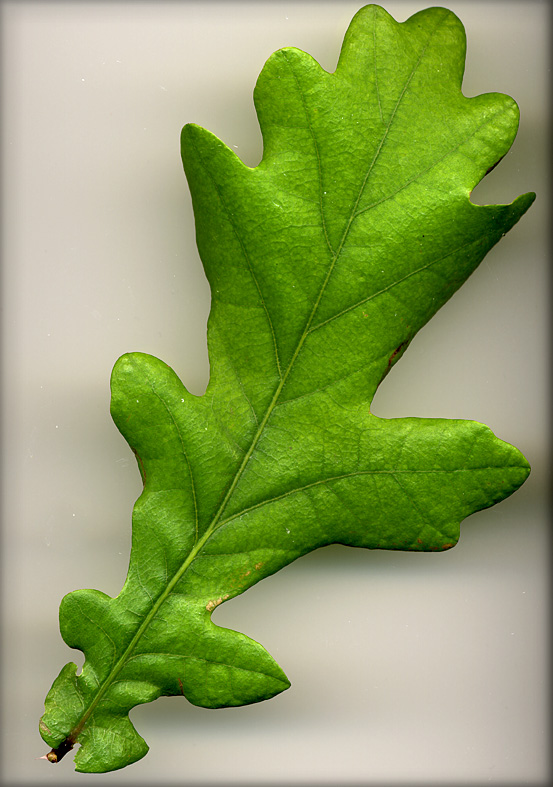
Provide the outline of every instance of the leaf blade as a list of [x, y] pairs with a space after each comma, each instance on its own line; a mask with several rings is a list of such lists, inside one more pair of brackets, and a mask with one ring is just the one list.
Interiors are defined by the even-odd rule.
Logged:
[[67, 664], [48, 696], [40, 733], [60, 754], [76, 742], [82, 745], [75, 760], [78, 771], [100, 772], [122, 767], [146, 754], [147, 746], [128, 721], [128, 710], [161, 694], [184, 694], [192, 703], [214, 708], [268, 699], [289, 686], [286, 676], [262, 646], [242, 634], [215, 626], [210, 617], [216, 607], [307, 552], [330, 542], [373, 548], [444, 550], [457, 543], [461, 519], [510, 495], [527, 477], [530, 468], [522, 455], [478, 423], [436, 419], [377, 419], [369, 410], [374, 391], [418, 331], [464, 282], [489, 250], [528, 209], [534, 195], [522, 195], [510, 205], [474, 206], [469, 191], [510, 147], [518, 126], [518, 110], [511, 98], [495, 94], [466, 99], [460, 91], [465, 49], [463, 25], [446, 9], [426, 9], [400, 25], [375, 5], [357, 13], [349, 28], [335, 74], [329, 74], [299, 49], [282, 49], [269, 59], [253, 93], [265, 144], [260, 166], [248, 169], [217, 137], [194, 125], [184, 126], [181, 153], [194, 204], [198, 246], [213, 295], [207, 334], [212, 375], [204, 397], [192, 397], [169, 366], [150, 356], [134, 352], [119, 359], [112, 376], [112, 416], [136, 455], [145, 488], [133, 511], [133, 539], [128, 579], [114, 600], [97, 591], [75, 591], [63, 600], [59, 615], [63, 638], [87, 656], [81, 675]]

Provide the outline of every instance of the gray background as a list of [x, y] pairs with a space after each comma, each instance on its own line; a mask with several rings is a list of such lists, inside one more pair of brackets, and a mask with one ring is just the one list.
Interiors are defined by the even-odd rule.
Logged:
[[[261, 142], [252, 101], [253, 86], [266, 58], [280, 46], [293, 45], [309, 52], [332, 72], [345, 31], [359, 2], [185, 2], [170, 3], [3, 2], [3, 337], [4, 479], [2, 549], [3, 629], [2, 768], [6, 784], [273, 783], [539, 784], [547, 774], [547, 521], [545, 505], [548, 366], [546, 269], [548, 57], [548, 2], [448, 2], [468, 29], [465, 95], [501, 90], [515, 97], [521, 107], [521, 128], [511, 153], [472, 195], [475, 202], [509, 202], [520, 193], [535, 189], [539, 200], [448, 305], [423, 330], [379, 390], [373, 408], [376, 415], [462, 417], [481, 421], [524, 452], [534, 467], [530, 479], [513, 498], [464, 522], [459, 546], [443, 555], [377, 552], [331, 547], [309, 555], [215, 612], [214, 621], [241, 630], [264, 644], [288, 674], [293, 688], [269, 702], [239, 709], [207, 711], [172, 697], [133, 710], [131, 718], [152, 749], [146, 758], [128, 769], [102, 777], [74, 774], [70, 755], [56, 768], [39, 758], [47, 750], [36, 732], [45, 694], [64, 663], [82, 656], [64, 646], [57, 629], [57, 608], [62, 595], [78, 587], [95, 587], [115, 596], [127, 571], [132, 505], [141, 488], [133, 456], [109, 418], [109, 374], [118, 355], [131, 350], [150, 352], [172, 365], [192, 392], [200, 395], [208, 379], [205, 331], [210, 295], [196, 251], [190, 198], [178, 155], [181, 125], [191, 120], [214, 131], [252, 167], [260, 160]], [[387, 2], [384, 7], [400, 22], [430, 2]]]

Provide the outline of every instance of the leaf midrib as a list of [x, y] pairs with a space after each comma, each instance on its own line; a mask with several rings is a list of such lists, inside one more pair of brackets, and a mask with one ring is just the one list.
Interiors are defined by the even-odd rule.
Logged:
[[[215, 530], [222, 525], [220, 519], [261, 437], [299, 354], [310, 331], [312, 323], [333, 271], [349, 234], [352, 224], [356, 217], [356, 211], [370, 175], [380, 155], [406, 91], [424, 56], [432, 39], [446, 15], [444, 15], [432, 31], [401, 92], [384, 133], [362, 182], [357, 197], [351, 210], [340, 243], [334, 253], [327, 237], [328, 250], [333, 254], [329, 269], [302, 333], [295, 351], [285, 372], [282, 376], [267, 410], [237, 471], [213, 519], [201, 538], [195, 542], [194, 546], [163, 592], [159, 596], [128, 645], [108, 675], [88, 708], [66, 739], [74, 743], [101, 700], [127, 662], [129, 656], [165, 601]], [[280, 365], [273, 326], [246, 251], [233, 223], [232, 223], [247, 263], [259, 293], [273, 336], [277, 366], [280, 370]], [[319, 202], [321, 214], [321, 225], [326, 238], [326, 230], [322, 200]], [[322, 192], [322, 170], [318, 156], [319, 188]], [[318, 155], [316, 139], [310, 124], [309, 128]], [[302, 97], [303, 106], [307, 109]]]
[[[332, 255], [329, 269], [288, 366], [277, 387], [275, 393], [244, 457], [219, 508], [206, 532], [211, 534], [216, 528], [237, 484], [263, 433], [265, 427], [272, 413], [306, 339], [311, 331], [311, 326], [329, 281], [348, 236], [351, 226], [357, 215], [357, 209], [371, 173], [381, 153], [399, 108], [414, 75], [418, 69], [434, 35], [447, 16], [447, 12], [440, 19], [430, 34], [398, 98], [380, 142], [362, 182], [356, 199], [352, 207], [340, 243], [334, 253], [327, 234], [322, 199], [323, 188], [321, 160], [317, 140], [310, 121], [307, 107], [301, 87], [285, 50], [282, 53], [294, 77], [306, 117], [306, 121], [312, 138], [316, 155], [319, 180], [319, 207], [321, 215], [321, 226], [328, 248]], [[241, 248], [245, 249], [233, 222], [233, 228], [240, 242]], [[271, 329], [273, 324], [268, 316]], [[261, 302], [264, 303], [260, 289]]]

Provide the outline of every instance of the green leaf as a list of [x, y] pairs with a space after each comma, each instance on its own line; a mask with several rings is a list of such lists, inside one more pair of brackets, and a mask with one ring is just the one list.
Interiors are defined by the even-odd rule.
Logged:
[[379, 6], [366, 6], [356, 15], [347, 32], [335, 74], [326, 73], [309, 55], [291, 47], [272, 54], [259, 77], [254, 96], [264, 143], [263, 159], [257, 168], [247, 168], [217, 137], [192, 124], [182, 130], [182, 157], [193, 200], [198, 246], [213, 295], [208, 331], [211, 378], [204, 397], [193, 396], [164, 362], [138, 352], [122, 356], [112, 374], [112, 416], [137, 457], [145, 487], [134, 508], [130, 567], [124, 587], [115, 599], [95, 590], [78, 590], [64, 597], [59, 614], [64, 642], [86, 654], [81, 674], [72, 662], [64, 667], [48, 695], [40, 729], [54, 762], [79, 743], [74, 762], [78, 771], [99, 772], [120, 768], [141, 758], [148, 748], [128, 719], [129, 709], [163, 695], [184, 695], [191, 703], [208, 708], [241, 705], [269, 698], [290, 686], [286, 676], [262, 646], [240, 633], [214, 625], [210, 617], [214, 609], [307, 552], [331, 543], [380, 549], [445, 550], [456, 544], [462, 519], [507, 497], [523, 483], [530, 469], [523, 456], [480, 423], [456, 420], [406, 418], [386, 420], [371, 415], [370, 404], [377, 387], [417, 333], [477, 267], [489, 249], [517, 222], [535, 198], [528, 193], [508, 205], [475, 206], [470, 191], [507, 152], [518, 128], [518, 109], [512, 98], [494, 93], [468, 99], [460, 93], [466, 43], [460, 20], [443, 8], [426, 9], [399, 25]]

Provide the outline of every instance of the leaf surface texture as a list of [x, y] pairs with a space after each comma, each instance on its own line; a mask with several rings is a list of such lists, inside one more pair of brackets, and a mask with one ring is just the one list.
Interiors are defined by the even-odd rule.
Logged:
[[470, 191], [510, 148], [519, 123], [514, 100], [496, 92], [467, 99], [461, 92], [465, 50], [464, 30], [456, 16], [442, 8], [426, 9], [400, 24], [375, 5], [360, 9], [347, 31], [336, 71], [329, 75], [308, 54], [289, 47], [270, 56], [253, 92], [264, 144], [261, 164], [249, 169], [215, 136], [194, 124], [183, 127], [182, 157], [193, 200], [198, 248], [213, 294], [207, 333], [211, 374], [205, 396], [192, 396], [168, 365], [146, 354], [130, 353], [118, 360], [112, 375], [112, 417], [136, 455], [145, 487], [133, 510], [131, 562], [124, 588], [115, 599], [95, 590], [78, 590], [64, 597], [60, 611], [61, 634], [68, 645], [83, 651], [87, 659], [79, 676], [73, 663], [65, 666], [49, 692], [40, 730], [58, 758], [77, 743], [76, 770], [100, 773], [123, 767], [145, 755], [148, 747], [128, 719], [129, 709], [163, 695], [184, 695], [191, 703], [208, 708], [243, 705], [272, 697], [290, 686], [285, 674], [260, 643], [211, 622], [212, 610], [307, 552], [332, 543], [377, 549], [444, 550], [456, 544], [462, 519], [507, 497], [525, 481], [530, 467], [518, 450], [495, 437], [487, 427], [471, 421], [415, 418], [379, 419], [369, 409], [375, 390], [419, 330], [468, 278], [489, 250], [526, 212], [535, 195], [525, 194], [509, 205], [475, 206]]

